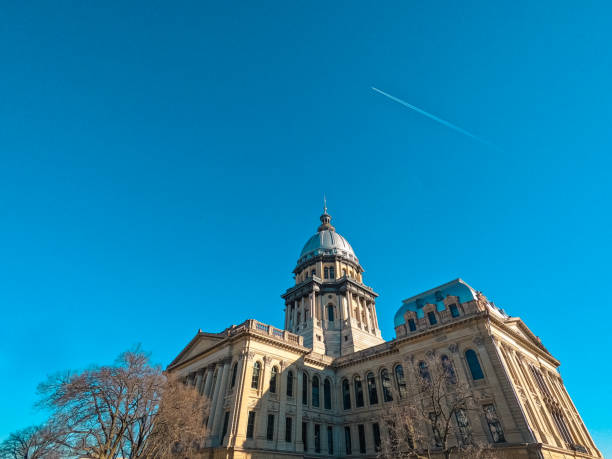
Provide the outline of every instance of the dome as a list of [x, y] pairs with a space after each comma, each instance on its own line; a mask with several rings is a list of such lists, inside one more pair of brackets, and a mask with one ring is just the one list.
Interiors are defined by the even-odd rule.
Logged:
[[306, 243], [300, 254], [299, 260], [320, 254], [332, 254], [343, 255], [354, 260], [357, 260], [355, 254], [349, 242], [342, 236], [333, 230], [322, 230], [310, 238]]
[[335, 255], [344, 257], [358, 264], [358, 260], [350, 244], [345, 238], [335, 231], [335, 229], [331, 224], [331, 216], [327, 213], [327, 209], [325, 205], [323, 214], [320, 218], [322, 224], [318, 227], [318, 232], [308, 239], [300, 254], [298, 261], [298, 265], [317, 255]]

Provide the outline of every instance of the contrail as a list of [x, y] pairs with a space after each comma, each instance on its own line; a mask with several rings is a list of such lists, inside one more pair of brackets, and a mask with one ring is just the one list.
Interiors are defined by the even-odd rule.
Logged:
[[487, 145], [499, 150], [499, 148], [491, 143], [449, 122], [425, 111], [400, 99], [389, 94], [375, 87], [372, 87], [373, 90], [400, 104], [413, 110], [441, 124]]

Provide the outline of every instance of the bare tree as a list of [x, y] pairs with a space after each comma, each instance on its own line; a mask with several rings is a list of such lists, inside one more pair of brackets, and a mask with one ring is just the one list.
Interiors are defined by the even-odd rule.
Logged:
[[[148, 355], [137, 349], [121, 354], [114, 365], [97, 367], [78, 373], [58, 374], [39, 386], [42, 397], [40, 405], [52, 411], [51, 419], [54, 424], [62, 427], [64, 433], [63, 444], [72, 454], [93, 457], [97, 459], [114, 459], [120, 455], [129, 458], [162, 457], [161, 451], [168, 453], [191, 447], [196, 438], [203, 438], [205, 431], [204, 421], [206, 413], [206, 403], [193, 387], [179, 387], [180, 383], [166, 378], [160, 367], [151, 365]], [[182, 430], [186, 425], [191, 428]]]
[[40, 426], [32, 426], [10, 434], [9, 437], [0, 444], [0, 459], [54, 459], [60, 457], [60, 446], [57, 441], [59, 437], [57, 432], [49, 425], [44, 425]]
[[445, 355], [439, 356], [431, 352], [426, 359], [418, 363], [415, 369], [417, 384], [411, 388], [406, 397], [386, 414], [384, 421], [389, 433], [381, 444], [380, 458], [430, 458], [434, 455], [442, 455], [448, 459], [452, 457], [469, 458], [485, 458], [491, 454], [488, 446], [476, 442], [473, 438], [469, 421], [469, 412], [477, 410], [472, 389], [466, 384], [459, 382], [453, 366], [449, 358]]

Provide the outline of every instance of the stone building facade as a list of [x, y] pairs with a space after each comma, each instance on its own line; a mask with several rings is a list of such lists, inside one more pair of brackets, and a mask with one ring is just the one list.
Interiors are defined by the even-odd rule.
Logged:
[[559, 363], [519, 318], [509, 316], [459, 278], [403, 301], [394, 319], [396, 339], [386, 342], [381, 337], [375, 305], [377, 294], [363, 282], [363, 270], [349, 242], [336, 232], [325, 208], [317, 233], [307, 241], [294, 270], [295, 284], [282, 295], [285, 302], [284, 330], [251, 319], [218, 333], [199, 332], [166, 369], [183, 378], [211, 400], [204, 457], [221, 458], [374, 457], [385, 431], [382, 418], [392, 405], [401, 402], [416, 383], [418, 363], [433, 352], [451, 362], [458, 380], [471, 388], [479, 407], [465, 419], [475, 440], [491, 444], [499, 458], [583, 458], [602, 457], [567, 392], [558, 371]]

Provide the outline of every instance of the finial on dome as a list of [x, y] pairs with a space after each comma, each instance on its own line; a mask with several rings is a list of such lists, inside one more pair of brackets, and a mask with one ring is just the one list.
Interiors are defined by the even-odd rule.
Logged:
[[318, 232], [324, 231], [325, 230], [335, 231], [335, 229], [331, 224], [331, 217], [327, 212], [326, 198], [324, 194], [324, 213], [320, 216], [320, 220], [322, 224], [318, 227]]

